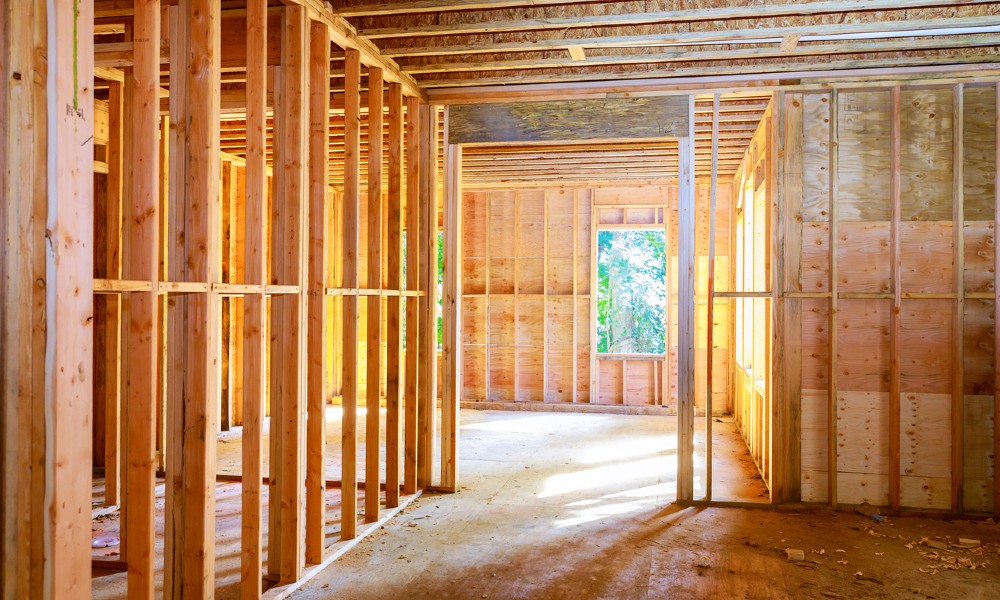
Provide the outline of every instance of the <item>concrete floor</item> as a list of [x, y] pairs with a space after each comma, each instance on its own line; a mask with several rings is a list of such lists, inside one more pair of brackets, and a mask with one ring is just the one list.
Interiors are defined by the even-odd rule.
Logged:
[[[477, 506], [485, 493], [495, 505], [505, 506], [503, 497], [523, 491], [531, 495], [541, 486], [538, 501], [568, 505], [565, 511], [551, 516], [565, 532], [574, 532], [608, 516], [624, 515], [661, 507], [673, 499], [676, 459], [675, 417], [462, 410], [462, 478], [466, 483], [461, 494], [447, 499]], [[715, 422], [715, 493], [717, 498], [767, 500], [767, 493], [732, 422]], [[216, 589], [218, 598], [238, 598], [240, 569], [240, 482], [220, 482], [216, 489]], [[119, 559], [119, 512], [110, 510], [93, 523], [94, 558]], [[241, 430], [237, 428], [218, 437], [217, 468], [219, 473], [240, 474]], [[329, 407], [325, 472], [329, 479], [340, 479], [340, 407]], [[100, 571], [93, 580], [92, 591], [95, 599], [125, 598], [125, 573]], [[328, 517], [326, 537], [330, 545], [339, 539], [340, 490], [331, 488], [327, 493]], [[704, 420], [699, 418], [696, 439], [696, 494], [701, 493], [704, 476]], [[157, 486], [156, 550], [162, 565], [164, 490], [162, 479]], [[359, 420], [359, 474], [364, 474], [364, 418]], [[97, 478], [94, 487], [95, 505], [103, 498], [103, 481]], [[543, 510], [533, 517], [532, 523], [541, 523]], [[161, 585], [163, 572], [157, 571], [157, 587]], [[268, 511], [265, 487], [264, 519]], [[522, 500], [517, 498], [513, 506], [522, 506]]]
[[[824, 510], [795, 512], [764, 509], [682, 509], [674, 505], [674, 418], [660, 417], [463, 411], [460, 461], [461, 493], [423, 496], [393, 520], [292, 594], [295, 599], [472, 598], [578, 599], [601, 598], [1000, 598], [1000, 529], [995, 523], [898, 518], [879, 525], [858, 515]], [[955, 542], [960, 536], [981, 540], [980, 548], [935, 550], [925, 545], [927, 538]], [[715, 451], [724, 463], [732, 436], [722, 434]], [[738, 471], [716, 463], [718, 477], [736, 480]], [[803, 549], [807, 560], [788, 561], [786, 548]], [[716, 479], [715, 490], [727, 493], [726, 486]]]

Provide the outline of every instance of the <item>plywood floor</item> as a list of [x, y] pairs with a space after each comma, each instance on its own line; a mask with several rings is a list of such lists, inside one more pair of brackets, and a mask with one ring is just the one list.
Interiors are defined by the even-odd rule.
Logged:
[[[723, 598], [1000, 598], [1000, 527], [993, 523], [900, 518], [879, 525], [856, 514], [821, 510], [795, 512], [764, 509], [682, 509], [674, 505], [674, 418], [661, 417], [462, 411], [461, 494], [423, 496], [389, 524], [318, 575], [292, 596], [297, 599], [468, 598], [582, 599]], [[978, 539], [984, 544], [976, 550], [934, 550], [920, 541], [935, 537], [956, 542], [959, 536]], [[803, 549], [807, 560], [793, 563], [786, 558], [785, 548]], [[727, 455], [717, 445], [716, 456]], [[727, 469], [716, 464], [720, 476]]]

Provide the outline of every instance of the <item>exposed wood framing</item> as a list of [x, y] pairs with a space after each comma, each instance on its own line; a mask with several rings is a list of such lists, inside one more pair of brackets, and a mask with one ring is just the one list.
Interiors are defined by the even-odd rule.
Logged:
[[308, 333], [308, 370], [306, 456], [306, 534], [305, 543], [306, 561], [313, 564], [322, 563], [326, 520], [325, 479], [324, 469], [326, 428], [325, 413], [330, 392], [327, 376], [329, 358], [326, 343], [328, 316], [326, 290], [329, 285], [329, 252], [327, 248], [330, 198], [329, 187], [329, 148], [326, 141], [329, 136], [330, 41], [327, 27], [312, 21], [311, 26], [309, 71], [309, 145], [308, 168], [309, 172]]
[[964, 344], [965, 330], [965, 242], [964, 161], [963, 157], [964, 139], [964, 89], [962, 83], [953, 87], [952, 192], [952, 220], [954, 256], [954, 292], [956, 296], [953, 311], [952, 371], [951, 450], [952, 481], [951, 486], [952, 508], [957, 514], [963, 512], [964, 446], [965, 370]]
[[900, 437], [901, 433], [900, 414], [900, 348], [901, 330], [900, 315], [902, 308], [902, 282], [900, 249], [901, 209], [900, 152], [900, 131], [901, 91], [899, 87], [893, 87], [891, 94], [890, 119], [890, 195], [891, 199], [890, 246], [890, 277], [892, 282], [893, 302], [890, 314], [889, 339], [890, 355], [889, 412], [889, 504], [892, 509], [898, 510], [900, 503]]
[[[368, 121], [369, 137], [368, 141], [367, 220], [367, 284], [370, 289], [382, 288], [383, 210], [382, 197], [383, 135], [383, 74], [381, 69], [370, 67], [368, 73]], [[382, 299], [379, 294], [367, 297], [366, 351], [367, 355], [366, 403], [365, 520], [371, 523], [379, 519], [380, 495], [372, 492], [374, 483], [380, 480], [380, 455], [381, 451], [380, 430], [380, 402], [382, 363]]]
[[242, 489], [241, 559], [241, 599], [248, 600], [259, 597], [262, 592], [262, 498], [261, 481], [263, 462], [263, 425], [265, 416], [267, 343], [267, 302], [263, 292], [267, 279], [267, 178], [265, 158], [265, 131], [267, 86], [266, 53], [267, 22], [266, 15], [266, 0], [250, 0], [247, 5], [247, 84], [246, 89], [247, 121], [246, 129], [247, 141], [245, 219], [245, 284], [260, 286], [260, 293], [244, 295], [244, 398], [242, 448], [242, 466], [244, 478]]
[[125, 389], [127, 474], [125, 488], [128, 505], [124, 524], [129, 540], [124, 557], [129, 566], [128, 587], [130, 598], [152, 598], [155, 587], [154, 505], [158, 331], [158, 303], [156, 284], [159, 267], [159, 163], [157, 138], [159, 134], [159, 48], [161, 11], [159, 0], [145, 0], [136, 4], [133, 26], [135, 65], [126, 81], [133, 88], [126, 93], [131, 119], [127, 149], [130, 188], [126, 192], [128, 235], [127, 259], [122, 262], [124, 278], [154, 282], [149, 291], [130, 293], [123, 317], [128, 329], [126, 352], [129, 358]]
[[694, 330], [695, 312], [695, 213], [694, 130], [694, 96], [689, 96], [689, 118], [686, 135], [679, 136], [678, 215], [678, 366], [678, 440], [677, 501], [693, 501], [693, 454], [694, 416], [695, 334]]
[[[214, 587], [215, 436], [219, 425], [212, 405], [221, 395], [220, 374], [213, 366], [219, 360], [220, 302], [207, 292], [178, 296], [169, 310], [169, 355], [170, 405], [184, 410], [168, 411], [167, 505], [173, 508], [166, 515], [164, 595], [168, 598], [195, 597], [209, 595]], [[219, 117], [219, 55], [220, 23], [219, 4], [206, 0], [183, 0], [170, 8], [171, 78], [174, 87], [170, 100], [170, 115], [172, 124], [170, 197], [171, 230], [177, 233], [170, 251], [169, 281], [210, 284], [220, 281], [220, 266], [214, 258], [220, 250], [219, 132], [215, 124]]]
[[828, 408], [827, 412], [828, 434], [828, 499], [830, 504], [834, 506], [838, 504], [838, 487], [837, 392], [837, 384], [838, 330], [837, 325], [839, 298], [838, 257], [839, 233], [839, 144], [838, 121], [839, 92], [835, 89], [830, 94], [829, 141], [828, 145], [829, 159], [829, 250], [830, 254], [829, 281], [830, 299], [828, 333], [829, 339], [828, 366]]
[[438, 211], [437, 180], [437, 147], [438, 113], [435, 107], [421, 103], [419, 122], [421, 155], [419, 160], [420, 178], [419, 203], [423, 210], [420, 216], [420, 234], [417, 238], [420, 251], [420, 283], [425, 293], [420, 300], [420, 331], [425, 333], [420, 338], [422, 360], [418, 373], [418, 408], [417, 487], [431, 486], [433, 473], [433, 441], [436, 428], [435, 419], [435, 407], [437, 395], [437, 250]]
[[[360, 248], [360, 77], [360, 53], [348, 48], [345, 52], [345, 113], [343, 227], [343, 285], [347, 288], [357, 288], [359, 284], [358, 255]], [[358, 296], [348, 295], [343, 298], [343, 340], [342, 363], [343, 367], [342, 470], [341, 536], [345, 541], [357, 536], [357, 439], [358, 367]]]
[[[420, 142], [420, 106], [417, 97], [406, 96], [406, 204], [406, 289], [413, 294], [420, 289], [421, 255], [419, 237], [421, 229], [420, 182], [421, 147]], [[417, 489], [418, 440], [419, 372], [421, 368], [419, 357], [421, 335], [420, 300], [414, 296], [406, 299], [406, 339], [405, 392], [403, 493], [412, 495]]]
[[450, 109], [446, 108], [444, 117], [445, 143], [443, 218], [444, 243], [442, 307], [444, 318], [442, 337], [443, 363], [443, 379], [441, 423], [441, 487], [454, 493], [458, 487], [458, 413], [462, 392], [462, 341], [461, 334], [462, 312], [462, 269], [461, 265], [462, 249], [462, 210], [461, 177], [462, 147], [450, 142], [449, 133]]
[[[402, 320], [404, 297], [391, 296], [386, 299], [386, 332], [387, 354], [385, 367], [386, 379], [386, 508], [396, 508], [399, 504], [401, 465], [401, 412], [403, 393], [404, 364], [402, 360]], [[387, 231], [386, 250], [387, 254], [385, 288], [402, 291], [403, 251], [403, 233], [404, 221], [402, 217], [403, 167], [403, 138], [404, 122], [402, 86], [391, 82], [388, 87], [388, 158]]]

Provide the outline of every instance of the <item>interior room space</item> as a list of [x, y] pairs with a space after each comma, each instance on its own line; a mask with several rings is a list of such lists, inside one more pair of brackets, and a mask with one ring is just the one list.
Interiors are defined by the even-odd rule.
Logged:
[[0, 598], [84, 599], [217, 598], [994, 598], [1000, 591], [1000, 375], [996, 234], [1000, 211], [1000, 3], [978, 0], [754, 1], [380, 0], [0, 0]]

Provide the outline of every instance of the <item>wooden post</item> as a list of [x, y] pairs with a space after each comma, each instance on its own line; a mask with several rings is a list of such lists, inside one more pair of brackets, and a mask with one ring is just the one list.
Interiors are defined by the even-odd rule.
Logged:
[[247, 294], [244, 298], [244, 399], [242, 445], [242, 456], [241, 599], [248, 600], [259, 598], [262, 592], [262, 451], [266, 382], [267, 328], [266, 301], [263, 290], [267, 280], [267, 175], [266, 171], [267, 21], [267, 0], [248, 0], [246, 21], [247, 57], [246, 105], [247, 112], [246, 133], [247, 139], [245, 249], [245, 283], [262, 286], [260, 294]]
[[707, 352], [706, 377], [706, 413], [705, 417], [706, 431], [705, 459], [706, 463], [705, 500], [712, 501], [712, 463], [713, 387], [712, 383], [713, 373], [713, 336], [715, 269], [715, 242], [718, 164], [719, 124], [719, 94], [714, 94], [713, 99], [711, 146], [711, 169], [709, 223], [706, 322], [707, 320], [706, 343]]
[[444, 234], [443, 289], [443, 382], [441, 432], [441, 487], [455, 493], [458, 488], [458, 424], [462, 387], [462, 341], [461, 337], [462, 319], [461, 301], [462, 289], [462, 196], [461, 185], [462, 147], [447, 142], [449, 111], [445, 108], [445, 130], [444, 217], [443, 230]]
[[89, 559], [91, 478], [88, 468], [91, 462], [90, 434], [92, 407], [92, 314], [93, 232], [87, 225], [93, 222], [92, 145], [93, 126], [92, 65], [92, 5], [49, 4], [48, 17], [47, 128], [47, 197], [46, 238], [60, 242], [46, 245], [46, 273], [45, 296], [46, 318], [44, 421], [45, 438], [44, 497], [37, 498], [45, 513], [43, 596], [50, 599], [90, 597]]
[[329, 168], [330, 36], [327, 25], [313, 21], [311, 25], [309, 76], [309, 179], [308, 346], [308, 396], [306, 488], [306, 561], [313, 564], [321, 563], [323, 558], [325, 519], [326, 514], [324, 461], [325, 453], [325, 410], [329, 395], [329, 383], [326, 378], [328, 357], [325, 339], [327, 324], [328, 251], [326, 245], [327, 241]]
[[[349, 48], [345, 50], [345, 127], [343, 223], [343, 247], [344, 251], [343, 284], [345, 288], [354, 289], [358, 288], [358, 255], [360, 243], [360, 55], [357, 50]], [[358, 393], [358, 295], [349, 293], [343, 300], [343, 337], [342, 496], [341, 536], [345, 541], [357, 537], [357, 434], [356, 429]]]
[[[178, 295], [169, 310], [169, 407], [168, 442], [164, 593], [165, 598], [206, 597], [214, 590], [215, 510], [215, 437], [218, 429], [215, 406], [220, 394], [220, 299], [210, 292]], [[219, 158], [220, 5], [210, 0], [182, 0], [170, 9], [171, 86], [170, 111], [172, 129], [170, 199], [172, 242], [170, 249], [170, 281], [216, 283], [220, 278], [217, 256], [220, 251]]]
[[[367, 191], [368, 195], [367, 222], [367, 287], [373, 290], [382, 288], [382, 192], [383, 74], [381, 69], [369, 66], [368, 81], [368, 172]], [[382, 321], [381, 307], [382, 301], [380, 294], [372, 294], [367, 297], [367, 355], [365, 495], [365, 518], [369, 523], [379, 519], [380, 494], [380, 400]]]
[[900, 321], [902, 289], [900, 246], [901, 211], [900, 162], [900, 135], [901, 91], [899, 85], [891, 89], [890, 142], [890, 184], [891, 206], [890, 239], [890, 275], [892, 282], [893, 299], [890, 315], [889, 344], [890, 362], [889, 401], [889, 504], [894, 511], [900, 508], [900, 483], [901, 425], [900, 404], [901, 326]]
[[[782, 405], [784, 409], [784, 445], [779, 460], [783, 463], [784, 479], [784, 495], [772, 500], [783, 501], [801, 501], [801, 406], [802, 381], [801, 356], [802, 334], [801, 299], [786, 298], [787, 293], [801, 291], [801, 274], [802, 230], [801, 214], [803, 178], [802, 159], [803, 131], [803, 108], [801, 95], [785, 94], [782, 122], [785, 128], [783, 154], [777, 159], [783, 162], [783, 178], [780, 182], [783, 222], [783, 237], [780, 251], [782, 258], [781, 272], [777, 274], [777, 293], [780, 298], [782, 317], [781, 326], [774, 328], [776, 334], [773, 343], [782, 343], [782, 376], [776, 383], [782, 386]], [[734, 339], [730, 337], [730, 348], [734, 348]], [[729, 248], [734, 248], [736, 244], [732, 241]]]
[[438, 126], [437, 109], [429, 105], [421, 105], [420, 124], [420, 139], [422, 150], [420, 161], [420, 205], [425, 211], [420, 220], [420, 235], [417, 241], [420, 248], [420, 280], [424, 293], [421, 299], [421, 348], [423, 362], [419, 371], [418, 452], [418, 488], [431, 485], [433, 469], [433, 443], [435, 432], [435, 421], [434, 417], [437, 395], [437, 249], [438, 203], [436, 186], [437, 166], [437, 134]]
[[[770, 423], [765, 455], [771, 479], [771, 503], [783, 502], [787, 496], [788, 466], [784, 459], [787, 446], [800, 443], [797, 438], [793, 440], [787, 437], [788, 404], [791, 400], [786, 394], [784, 382], [787, 371], [786, 362], [786, 345], [782, 330], [787, 305], [782, 292], [782, 283], [787, 262], [784, 251], [787, 220], [796, 218], [788, 213], [784, 184], [785, 178], [786, 136], [787, 118], [785, 92], [781, 91], [774, 94], [768, 144], [769, 148], [766, 165], [769, 170], [766, 176], [771, 207], [768, 216], [768, 232], [770, 239], [768, 250], [770, 267], [765, 285], [770, 286], [770, 301], [771, 312], [767, 339], [770, 349], [768, 393], [771, 399], [770, 410], [765, 417]], [[709, 318], [709, 328], [712, 322]]]
[[695, 353], [694, 340], [695, 330], [695, 192], [694, 137], [694, 95], [689, 98], [689, 121], [688, 134], [678, 139], [679, 178], [678, 183], [678, 256], [679, 269], [678, 298], [678, 436], [677, 501], [693, 501], [693, 450], [695, 383]]
[[954, 286], [956, 297], [953, 316], [951, 433], [951, 468], [952, 474], [951, 491], [953, 512], [963, 513], [964, 437], [964, 335], [965, 290], [964, 219], [964, 89], [962, 84], [956, 84], [953, 89], [953, 204]]
[[272, 409], [270, 481], [269, 574], [278, 576], [281, 583], [292, 583], [300, 578], [304, 567], [303, 520], [304, 441], [306, 377], [306, 358], [308, 295], [306, 290], [308, 239], [308, 122], [309, 22], [305, 7], [296, 5], [285, 8], [282, 36], [282, 54], [276, 91], [275, 158], [275, 204], [281, 208], [274, 211], [273, 236], [273, 278], [283, 285], [298, 286], [298, 293], [272, 297], [273, 338], [271, 404]]
[[[417, 292], [420, 288], [420, 202], [420, 178], [421, 150], [419, 132], [420, 114], [418, 97], [406, 97], [406, 104], [406, 234], [407, 240], [406, 263], [407, 270], [406, 287], [408, 292]], [[421, 327], [420, 310], [420, 299], [410, 295], [406, 301], [406, 357], [405, 380], [404, 467], [403, 488], [404, 494], [414, 494], [417, 489], [418, 375], [420, 368], [419, 356]]]
[[[121, 400], [121, 296], [116, 294], [106, 296], [104, 301], [103, 332], [105, 347], [102, 361], [104, 370], [102, 378], [105, 386], [104, 397], [94, 399], [105, 403], [104, 419], [105, 469], [105, 502], [109, 505], [119, 504], [121, 496], [121, 425], [122, 421]], [[109, 167], [106, 204], [106, 247], [105, 278], [118, 279], [122, 276], [121, 246], [122, 242], [123, 158], [124, 102], [123, 83], [112, 81], [109, 85], [109, 139], [107, 160]]]
[[[404, 366], [401, 360], [402, 346], [401, 328], [402, 324], [402, 296], [392, 295], [386, 299], [387, 324], [386, 399], [386, 508], [396, 508], [399, 504], [400, 482], [400, 407], [402, 399], [401, 381], [404, 373]], [[403, 222], [402, 217], [403, 101], [402, 86], [398, 83], [390, 83], [388, 99], [388, 184], [387, 287], [395, 292], [402, 292], [402, 240]]]
[[127, 456], [126, 496], [130, 504], [123, 523], [130, 540], [124, 557], [128, 565], [128, 593], [130, 598], [153, 598], [155, 588], [154, 507], [158, 331], [159, 203], [159, 174], [158, 146], [159, 124], [160, 26], [160, 0], [137, 0], [133, 20], [133, 76], [126, 79], [133, 87], [129, 95], [131, 119], [127, 170], [130, 174], [130, 188], [127, 192], [129, 238], [128, 257], [124, 264], [124, 278], [151, 282], [149, 292], [131, 292], [124, 319], [128, 329], [129, 368], [126, 377], [125, 402], [128, 409], [126, 424]]
[[[48, 333], [46, 288], [35, 284], [48, 278], [45, 246], [48, 203], [57, 196], [48, 194], [48, 118], [46, 103], [49, 95], [65, 102], [65, 90], [47, 89], [45, 58], [46, 22], [43, 2], [0, 2], [0, 154], [0, 280], [0, 415], [2, 450], [0, 454], [0, 546], [0, 593], [6, 598], [27, 598], [40, 593], [43, 582], [44, 561], [35, 561], [43, 548], [43, 523], [47, 520], [42, 501], [46, 476], [45, 429], [31, 424], [41, 422], [49, 399], [46, 393], [49, 372], [45, 367]], [[68, 188], [72, 198], [65, 198], [66, 208], [93, 184], [74, 177], [76, 189]], [[67, 138], [88, 125], [67, 120], [72, 129], [63, 132], [62, 142], [74, 144]], [[91, 289], [89, 282], [81, 282], [78, 294], [72, 297], [72, 309]], [[91, 344], [81, 345], [68, 351], [80, 351], [80, 363], [90, 372], [90, 362], [83, 358]], [[89, 469], [89, 457], [75, 456], [73, 462], [81, 469]], [[91, 421], [88, 406], [85, 420], [77, 424], [81, 428]], [[68, 168], [71, 154], [58, 156]], [[65, 20], [66, 14], [50, 15], [51, 20]], [[75, 396], [55, 399], [62, 402], [77, 401]], [[81, 152], [92, 153], [92, 146], [86, 143]], [[82, 407], [69, 407], [78, 414]], [[75, 503], [80, 499], [65, 495]], [[65, 428], [69, 420], [59, 423]]]
[[[993, 434], [994, 464], [993, 513], [995, 519], [1000, 519], [1000, 479], [997, 475], [1000, 465], [1000, 428], [995, 424], [1000, 423], [1000, 327], [994, 327], [994, 400], [993, 411], [994, 421]], [[1000, 252], [994, 252], [994, 315], [995, 323], [1000, 323], [1000, 287], [997, 283], [996, 277], [1000, 270]], [[996, 133], [996, 151], [994, 157], [994, 166], [1000, 166], [1000, 82], [995, 87]], [[994, 190], [994, 236], [1000, 224], [1000, 169], [995, 169]]]
[[834, 89], [830, 92], [829, 144], [829, 187], [830, 209], [829, 249], [830, 263], [829, 277], [830, 299], [828, 333], [829, 337], [828, 394], [828, 498], [830, 505], [838, 506], [837, 485], [838, 481], [837, 420], [837, 379], [836, 362], [838, 349], [837, 338], [838, 334], [837, 315], [839, 304], [838, 250], [839, 240], [838, 234], [839, 214], [839, 97], [838, 90]]

